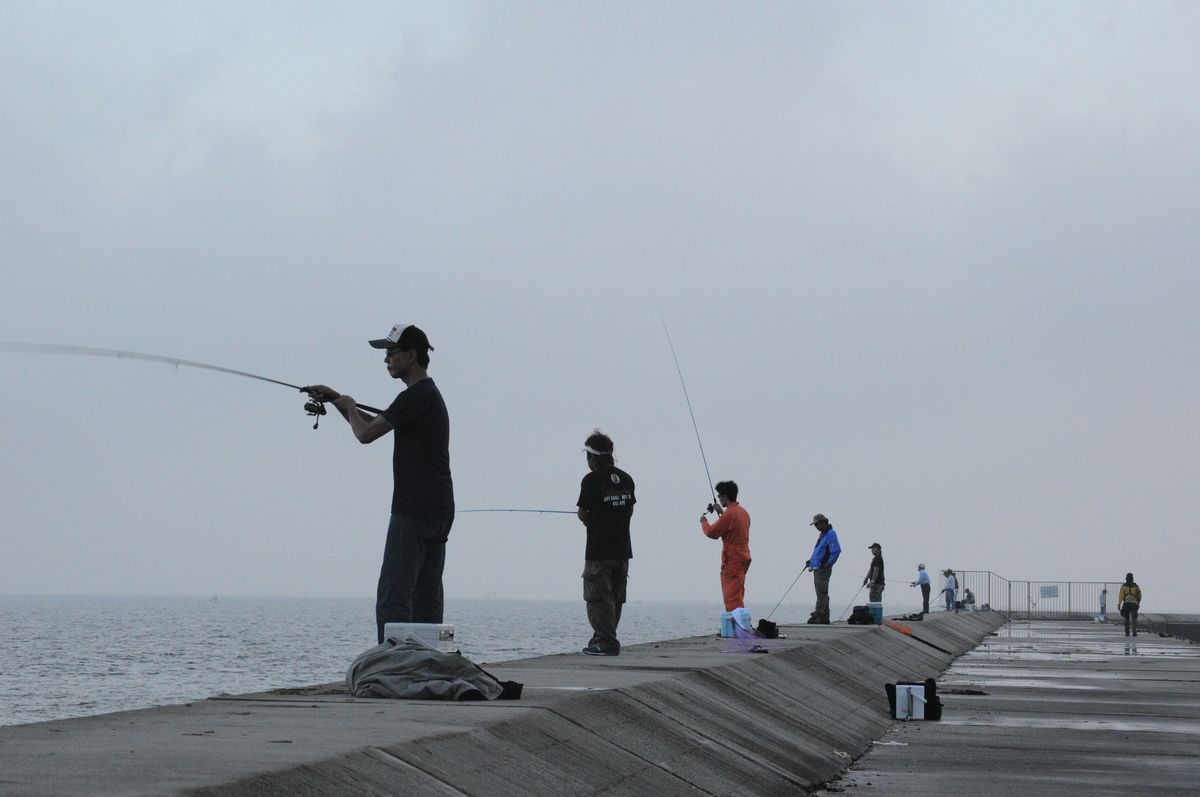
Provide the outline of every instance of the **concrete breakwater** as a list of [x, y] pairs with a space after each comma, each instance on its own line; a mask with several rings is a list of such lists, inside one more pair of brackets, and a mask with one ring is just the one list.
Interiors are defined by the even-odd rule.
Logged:
[[[1200, 616], [1192, 614], [1172, 614], [1152, 613], [1139, 615], [1139, 629], [1161, 633], [1195, 642], [1200, 642]], [[1118, 615], [1109, 617], [1110, 621], [1120, 625], [1125, 621]]]
[[564, 654], [486, 665], [494, 675], [526, 684], [524, 698], [518, 702], [452, 703], [353, 699], [340, 684], [214, 699], [186, 705], [0, 728], [0, 791], [6, 794], [412, 794], [416, 795], [711, 794], [796, 794], [836, 777], [890, 727], [884, 683], [934, 677], [1007, 621], [1000, 613], [978, 612], [955, 615], [935, 614], [907, 625], [911, 634], [886, 626], [780, 626], [786, 638], [762, 643], [767, 653], [744, 652], [746, 644], [708, 636], [630, 646], [617, 659]]

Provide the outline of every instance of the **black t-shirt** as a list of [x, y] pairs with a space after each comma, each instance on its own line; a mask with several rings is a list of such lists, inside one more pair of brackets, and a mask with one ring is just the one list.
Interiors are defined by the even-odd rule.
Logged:
[[885, 583], [884, 574], [884, 562], [881, 555], [875, 555], [872, 560], [871, 567], [876, 573], [875, 583], [881, 584]]
[[636, 499], [634, 482], [628, 474], [614, 466], [600, 466], [583, 477], [577, 506], [588, 510], [586, 525], [587, 529], [586, 560], [616, 560], [632, 558], [630, 535], [630, 520]]
[[449, 422], [447, 409], [439, 391], [431, 378], [425, 378], [402, 391], [382, 414], [392, 426], [394, 438], [393, 469], [394, 487], [391, 512], [433, 519], [453, 518], [454, 502], [449, 456]]

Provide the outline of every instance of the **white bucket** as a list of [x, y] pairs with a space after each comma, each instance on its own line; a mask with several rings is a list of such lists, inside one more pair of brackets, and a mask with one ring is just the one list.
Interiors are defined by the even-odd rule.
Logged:
[[735, 623], [732, 612], [724, 611], [720, 615], [720, 636], [724, 638], [729, 638], [734, 636], [734, 629]]
[[407, 635], [412, 635], [431, 647], [443, 652], [454, 652], [457, 648], [455, 641], [455, 629], [453, 624], [411, 623], [386, 623], [384, 627], [384, 639], [393, 638], [401, 640]]

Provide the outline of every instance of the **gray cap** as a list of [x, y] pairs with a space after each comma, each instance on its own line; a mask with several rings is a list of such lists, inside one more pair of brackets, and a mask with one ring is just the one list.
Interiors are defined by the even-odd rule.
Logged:
[[810, 525], [816, 526], [819, 523], [829, 523], [828, 518], [822, 514], [818, 514], [814, 515], [812, 523]]

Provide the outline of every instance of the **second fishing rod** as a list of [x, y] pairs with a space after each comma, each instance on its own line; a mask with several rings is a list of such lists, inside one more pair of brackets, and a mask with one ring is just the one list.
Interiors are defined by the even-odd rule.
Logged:
[[[714, 486], [696, 421], [694, 412], [675, 350], [664, 320], [663, 325], [687, 403], [704, 466], [711, 499], [700, 519], [700, 529], [706, 537], [721, 540], [722, 547], [720, 577], [722, 597], [726, 612], [745, 609], [745, 578], [751, 563], [751, 555], [749, 544], [750, 516], [738, 502], [739, 488], [735, 481], [721, 481]], [[710, 525], [707, 515], [714, 512], [718, 515], [718, 520]]]
[[713, 483], [692, 405], [681, 368], [669, 330], [664, 319], [660, 313], [660, 318], [676, 368], [680, 383], [683, 391], [704, 467], [712, 501], [708, 507], [708, 511], [720, 514], [721, 509]]
[[[687, 405], [704, 467], [712, 501], [706, 508], [705, 514], [714, 512], [721, 516], [723, 509], [722, 502], [718, 496], [718, 492], [714, 486], [692, 405], [675, 348], [665, 321], [659, 314], [661, 319]], [[744, 580], [745, 570], [741, 569], [741, 578], [733, 577], [727, 579], [727, 574], [722, 571], [722, 586], [727, 603], [733, 595], [741, 597]], [[732, 490], [732, 496], [723, 493], [721, 497], [736, 500], [737, 486], [731, 482], [722, 482], [726, 490]], [[744, 552], [747, 568], [749, 563], [749, 551], [747, 546]], [[748, 533], [749, 519], [747, 515], [744, 522]], [[784, 592], [784, 598], [793, 587], [789, 586], [788, 590]], [[796, 578], [797, 582], [804, 570]]]

